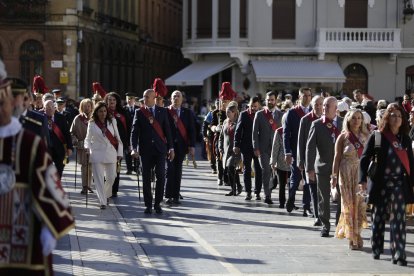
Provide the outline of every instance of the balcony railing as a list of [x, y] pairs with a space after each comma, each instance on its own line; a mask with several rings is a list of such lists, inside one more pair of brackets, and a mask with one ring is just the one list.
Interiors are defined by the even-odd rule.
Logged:
[[40, 23], [44, 23], [47, 18], [46, 9], [48, 1], [44, 0], [36, 0], [30, 1], [30, 4], [26, 3], [29, 1], [15, 0], [2, 0], [0, 3], [0, 22], [17, 22]]
[[361, 52], [368, 53], [366, 52], [379, 53], [395, 53], [401, 51], [401, 46], [400, 29], [377, 29], [368, 28], [364, 29], [354, 28], [320, 28], [317, 32], [317, 39], [316, 46], [318, 51], [323, 53], [354, 52]]

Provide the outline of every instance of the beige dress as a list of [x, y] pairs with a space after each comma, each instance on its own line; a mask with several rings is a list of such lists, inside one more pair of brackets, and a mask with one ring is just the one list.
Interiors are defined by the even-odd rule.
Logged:
[[[350, 240], [350, 245], [360, 248], [362, 247], [363, 243], [361, 236], [362, 228], [367, 228], [368, 226], [366, 214], [366, 204], [364, 198], [358, 194], [359, 166], [360, 161], [357, 150], [351, 142], [346, 137], [344, 140], [344, 147], [342, 153], [342, 158], [339, 165], [339, 184], [341, 195], [341, 205], [342, 209], [339, 221], [336, 230], [335, 236], [339, 239], [346, 238]], [[364, 137], [359, 140], [365, 145], [367, 141], [367, 137]]]

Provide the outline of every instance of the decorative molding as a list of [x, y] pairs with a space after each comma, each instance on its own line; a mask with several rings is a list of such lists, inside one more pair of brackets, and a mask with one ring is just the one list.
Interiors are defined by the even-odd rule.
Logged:
[[266, 0], [267, 5], [270, 7], [272, 7], [273, 1], [274, 0]]
[[301, 7], [303, 0], [296, 0], [296, 4], [298, 8]]
[[368, 0], [368, 5], [370, 8], [374, 8], [373, 7], [375, 3], [375, 0]]
[[338, 0], [338, 5], [339, 3], [340, 8], [344, 8], [345, 2], [345, 0]]

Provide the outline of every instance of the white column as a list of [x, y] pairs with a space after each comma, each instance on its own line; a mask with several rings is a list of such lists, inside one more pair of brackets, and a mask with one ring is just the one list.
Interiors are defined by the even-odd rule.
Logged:
[[240, 0], [231, 0], [231, 45], [235, 46], [239, 45], [240, 35]]
[[220, 0], [212, 0], [212, 45], [215, 46], [217, 42], [218, 34], [218, 15], [219, 11], [218, 2]]

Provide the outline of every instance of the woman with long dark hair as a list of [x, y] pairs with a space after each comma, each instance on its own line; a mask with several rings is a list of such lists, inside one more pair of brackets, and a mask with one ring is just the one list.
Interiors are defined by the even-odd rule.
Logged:
[[[380, 148], [375, 150], [375, 133], [371, 135], [362, 155], [360, 165], [360, 188], [363, 192], [368, 190], [369, 198], [369, 203], [373, 205], [373, 214], [371, 242], [373, 258], [378, 260], [383, 252], [384, 242], [385, 223], [387, 218], [389, 218], [390, 230], [390, 243], [392, 258], [392, 262], [401, 266], [407, 266], [405, 247], [406, 241], [406, 215], [405, 210], [406, 204], [414, 202], [413, 186], [414, 180], [414, 160], [411, 145], [411, 141], [408, 135], [409, 126], [402, 107], [394, 103], [388, 106], [379, 127]], [[370, 162], [374, 159], [374, 154], [377, 154], [377, 167], [372, 179], [368, 179], [368, 188], [367, 185], [367, 174]]]
[[84, 146], [90, 151], [86, 152], [90, 155], [90, 162], [92, 165], [92, 169], [94, 181], [101, 209], [105, 209], [107, 204], [109, 204], [108, 198], [110, 197], [113, 183], [116, 176], [116, 162], [122, 158], [123, 148], [123, 144], [120, 137], [115, 119], [111, 115], [106, 104], [103, 102], [98, 102], [93, 111], [91, 120], [88, 125], [87, 133]]
[[[123, 109], [120, 96], [115, 92], [111, 92], [105, 95], [104, 100], [108, 107], [108, 111], [116, 121], [119, 133], [120, 138], [123, 144], [124, 154], [129, 154], [130, 142], [131, 126], [131, 122], [124, 109]], [[117, 174], [112, 187], [112, 197], [116, 197], [119, 189], [120, 171], [120, 164], [122, 158], [118, 161]]]

